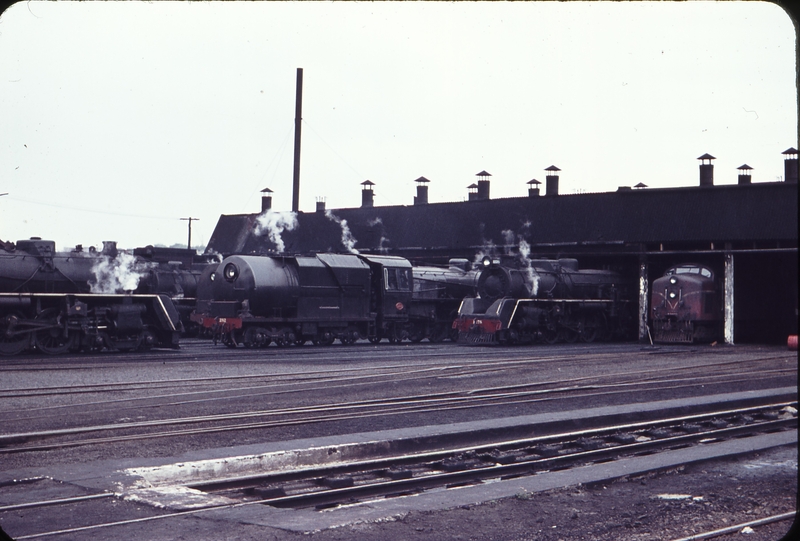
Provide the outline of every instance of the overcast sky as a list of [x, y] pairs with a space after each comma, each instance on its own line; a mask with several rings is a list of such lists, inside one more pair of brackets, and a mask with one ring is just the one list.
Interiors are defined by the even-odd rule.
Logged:
[[491, 197], [525, 196], [529, 179], [543, 180], [550, 164], [561, 168], [561, 192], [609, 191], [643, 182], [652, 188], [698, 185], [698, 156], [713, 154], [716, 184], [735, 184], [740, 164], [751, 165], [754, 182], [778, 181], [783, 175], [783, 151], [798, 144], [794, 26], [780, 7], [766, 2], [457, 2], [453, 3], [187, 2], [29, 2], [14, 3], [0, 18], [0, 194], [0, 240], [15, 240], [36, 236], [54, 239], [60, 249], [115, 240], [123, 247], [187, 242], [187, 217], [200, 218], [191, 224], [193, 245], [208, 243], [219, 215], [259, 212], [261, 188], [273, 189], [275, 210], [291, 210], [296, 69], [304, 69], [300, 211], [313, 212], [317, 198], [324, 198], [329, 209], [360, 206], [361, 181], [373, 180], [376, 206], [413, 204], [416, 177], [428, 177], [430, 202], [462, 201], [481, 169], [491, 173]]

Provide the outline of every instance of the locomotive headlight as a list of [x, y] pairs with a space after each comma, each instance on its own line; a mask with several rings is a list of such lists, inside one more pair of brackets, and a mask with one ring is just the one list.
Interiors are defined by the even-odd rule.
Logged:
[[482, 264], [484, 267], [488, 267], [491, 266], [492, 262], [492, 261], [491, 257], [487, 256], [485, 256], [482, 260]]
[[677, 278], [673, 276], [674, 277], [670, 277], [669, 282], [674, 285], [675, 284], [677, 283]]
[[223, 274], [224, 277], [227, 281], [232, 282], [238, 277], [239, 271], [238, 267], [234, 263], [229, 263], [224, 267]]
[[676, 296], [677, 296], [675, 292], [669, 292], [669, 298], [672, 299], [676, 298]]

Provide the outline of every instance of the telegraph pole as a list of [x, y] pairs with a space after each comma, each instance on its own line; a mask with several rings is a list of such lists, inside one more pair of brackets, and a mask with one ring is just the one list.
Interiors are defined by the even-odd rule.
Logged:
[[180, 218], [180, 220], [184, 221], [188, 221], [188, 239], [187, 248], [191, 250], [191, 225], [192, 221], [199, 221], [199, 219], [197, 218], [192, 217], [189, 217], [185, 218]]

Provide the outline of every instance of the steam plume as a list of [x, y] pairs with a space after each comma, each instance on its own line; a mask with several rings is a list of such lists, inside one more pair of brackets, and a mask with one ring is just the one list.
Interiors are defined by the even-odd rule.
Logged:
[[255, 235], [260, 236], [266, 233], [271, 241], [275, 244], [277, 253], [285, 251], [285, 245], [282, 239], [282, 233], [285, 231], [291, 231], [298, 225], [297, 214], [293, 212], [274, 212], [270, 208], [256, 218], [256, 222]]
[[354, 247], [357, 241], [353, 236], [347, 224], [347, 221], [336, 216], [329, 210], [325, 210], [325, 215], [328, 219], [340, 225], [342, 233], [341, 236], [341, 242], [345, 249], [351, 253], [356, 254], [360, 253]]
[[121, 252], [114, 258], [104, 255], [100, 256], [91, 268], [95, 278], [89, 282], [91, 293], [112, 294], [135, 290], [138, 286], [140, 279], [146, 274], [146, 270], [137, 268], [136, 258], [129, 254]]

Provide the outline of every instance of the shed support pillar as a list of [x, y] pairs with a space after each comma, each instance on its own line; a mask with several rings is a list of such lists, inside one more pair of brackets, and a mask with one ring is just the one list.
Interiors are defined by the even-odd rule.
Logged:
[[640, 342], [646, 342], [650, 340], [650, 335], [648, 325], [649, 297], [648, 264], [643, 257], [639, 264], [639, 311], [638, 338]]
[[724, 342], [729, 345], [734, 345], [734, 255], [726, 252], [724, 264], [724, 296], [723, 300], [724, 310]]

